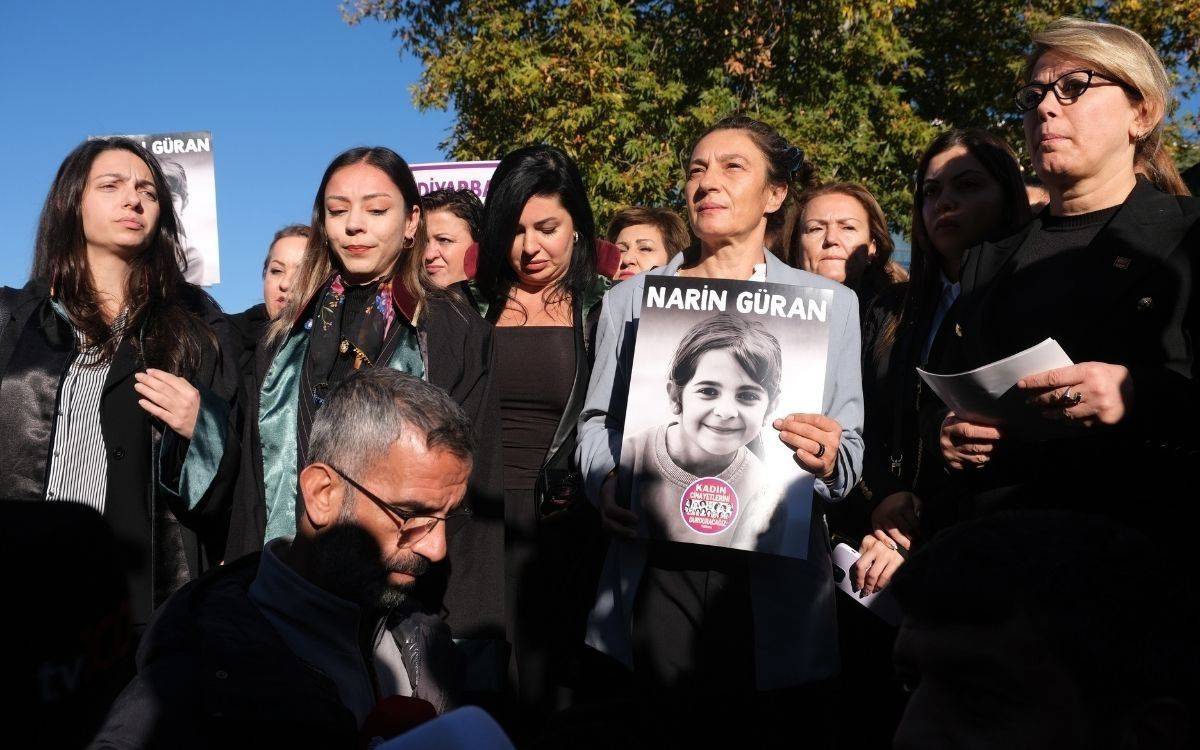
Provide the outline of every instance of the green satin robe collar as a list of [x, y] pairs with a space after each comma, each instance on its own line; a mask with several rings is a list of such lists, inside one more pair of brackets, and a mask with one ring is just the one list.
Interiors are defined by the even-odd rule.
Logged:
[[[302, 326], [297, 326], [285, 341], [270, 365], [261, 386], [258, 419], [262, 451], [266, 522], [264, 543], [280, 536], [293, 536], [296, 532], [296, 500], [298, 489], [298, 419], [301, 373], [309, 343], [309, 332]], [[399, 316], [396, 323], [403, 326], [396, 334], [401, 338], [386, 366], [426, 380], [427, 352], [422, 332]]]

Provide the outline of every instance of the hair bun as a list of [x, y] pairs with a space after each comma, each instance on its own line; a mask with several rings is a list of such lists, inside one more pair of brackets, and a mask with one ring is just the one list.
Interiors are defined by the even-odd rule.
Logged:
[[793, 176], [804, 169], [805, 163], [805, 155], [802, 149], [795, 146], [789, 146], [784, 153], [787, 160], [789, 174]]

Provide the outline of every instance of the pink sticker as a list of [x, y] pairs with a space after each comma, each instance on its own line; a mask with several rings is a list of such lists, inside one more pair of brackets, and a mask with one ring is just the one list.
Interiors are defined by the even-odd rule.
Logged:
[[714, 535], [723, 532], [733, 524], [739, 511], [737, 495], [732, 486], [723, 480], [713, 477], [699, 478], [692, 483], [682, 495], [680, 509], [682, 520], [693, 530], [704, 535]]

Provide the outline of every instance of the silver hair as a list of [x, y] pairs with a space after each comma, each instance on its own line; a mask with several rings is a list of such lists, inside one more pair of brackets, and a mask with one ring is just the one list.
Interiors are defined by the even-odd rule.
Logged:
[[406, 434], [415, 432], [422, 435], [427, 449], [442, 448], [465, 460], [471, 460], [474, 447], [470, 423], [463, 411], [444, 391], [417, 378], [387, 367], [378, 367], [358, 371], [346, 378], [331, 394], [314, 419], [310, 434], [308, 456], [309, 463], [324, 463], [337, 467], [357, 479], [385, 456], [394, 442]]

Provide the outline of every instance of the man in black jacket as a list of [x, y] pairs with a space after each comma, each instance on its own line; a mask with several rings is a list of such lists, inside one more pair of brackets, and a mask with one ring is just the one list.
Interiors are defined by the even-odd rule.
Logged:
[[446, 556], [446, 524], [459, 516], [471, 468], [471, 424], [443, 391], [388, 367], [353, 373], [331, 396], [312, 426], [308, 463], [300, 474], [297, 537], [274, 539], [261, 554], [242, 558], [183, 588], [157, 615], [138, 650], [139, 677], [122, 693], [93, 747], [315, 746], [344, 747], [377, 736], [387, 738], [417, 717], [445, 710], [457, 665], [447, 628], [408, 596], [421, 575]]

